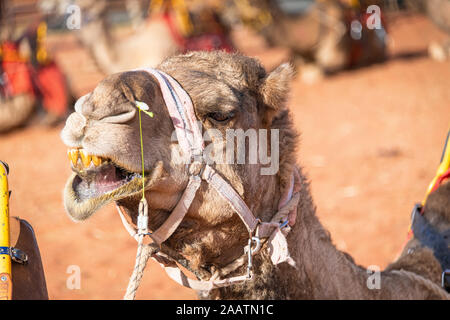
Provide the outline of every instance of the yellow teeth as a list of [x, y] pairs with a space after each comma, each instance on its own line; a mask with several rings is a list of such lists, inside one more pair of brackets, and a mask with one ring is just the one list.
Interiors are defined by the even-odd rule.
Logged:
[[102, 162], [102, 158], [101, 157], [93, 156], [92, 157], [92, 162], [95, 166], [99, 166]]
[[72, 162], [73, 166], [76, 166], [78, 159], [78, 149], [72, 149], [68, 151], [68, 156], [70, 161]]
[[88, 167], [90, 164], [91, 160], [91, 156], [89, 154], [85, 153], [86, 152], [82, 149], [81, 148], [80, 153], [81, 159], [84, 167]]
[[81, 165], [86, 168], [87, 168], [91, 165], [91, 161], [95, 166], [100, 166], [103, 162], [107, 161], [107, 160], [101, 157], [93, 155], [88, 154], [84, 149], [72, 149], [68, 150], [68, 157], [74, 167], [78, 165], [80, 158]]

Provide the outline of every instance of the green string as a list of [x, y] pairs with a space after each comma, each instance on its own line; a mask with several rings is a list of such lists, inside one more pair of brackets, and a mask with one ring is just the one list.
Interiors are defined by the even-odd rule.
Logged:
[[141, 116], [141, 109], [139, 109], [139, 126], [140, 140], [141, 154], [142, 172], [142, 199], [146, 198], [145, 197], [145, 175], [144, 162], [143, 143], [142, 125]]
[[148, 112], [138, 107], [139, 113], [138, 112], [139, 118], [139, 125], [140, 141], [141, 153], [142, 173], [142, 199], [146, 198], [145, 197], [145, 174], [144, 161], [143, 142], [142, 124], [141, 115], [141, 111], [142, 111], [148, 115], [153, 118], [153, 114], [152, 112]]

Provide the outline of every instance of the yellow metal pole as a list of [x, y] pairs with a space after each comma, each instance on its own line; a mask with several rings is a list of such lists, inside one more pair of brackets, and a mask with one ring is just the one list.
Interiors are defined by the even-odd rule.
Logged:
[[449, 130], [445, 144], [444, 149], [439, 167], [438, 168], [435, 176], [431, 182], [427, 190], [425, 197], [422, 202], [423, 207], [424, 206], [429, 195], [439, 177], [442, 175], [449, 169], [450, 165], [450, 130]]
[[0, 161], [0, 300], [10, 300], [12, 296], [11, 266], [11, 258], [9, 253], [10, 249], [10, 241], [9, 218], [9, 192], [7, 175], [8, 175], [7, 165]]

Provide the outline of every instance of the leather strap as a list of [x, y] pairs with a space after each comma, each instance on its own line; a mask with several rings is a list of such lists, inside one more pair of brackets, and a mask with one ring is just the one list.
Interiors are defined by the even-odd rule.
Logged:
[[201, 132], [196, 119], [191, 99], [187, 93], [182, 88], [179, 83], [170, 76], [163, 72], [152, 68], [142, 69], [153, 75], [158, 80], [165, 103], [174, 125], [179, 144], [183, 152], [186, 152], [189, 158], [197, 154], [202, 154], [204, 148], [204, 144]]
[[206, 165], [203, 172], [202, 178], [212, 186], [219, 194], [223, 198], [228, 201], [228, 202], [244, 223], [247, 229], [252, 234], [259, 222], [259, 219], [256, 219], [246, 204], [233, 188], [211, 167], [208, 165]]
[[189, 180], [188, 184], [182, 196], [172, 212], [165, 222], [154, 232], [150, 234], [150, 236], [159, 246], [170, 237], [175, 231], [185, 216], [192, 202], [201, 183], [201, 179], [196, 176], [191, 176]]
[[[210, 166], [201, 162], [204, 148], [204, 143], [201, 131], [196, 118], [192, 102], [189, 96], [175, 79], [161, 71], [154, 69], [143, 69], [155, 77], [159, 83], [164, 100], [176, 131], [179, 144], [185, 154], [193, 161], [189, 168], [190, 178], [187, 186], [176, 206], [166, 221], [155, 231], [149, 235], [159, 246], [173, 234], [187, 213], [203, 180], [213, 187], [221, 197], [227, 201], [243, 222], [249, 232], [250, 239], [244, 255], [234, 261], [224, 268], [226, 274], [238, 269], [247, 259], [249, 271], [251, 267], [252, 255], [256, 253], [260, 247], [259, 237], [263, 237], [269, 244], [269, 250], [273, 263], [277, 264], [286, 261], [292, 265], [295, 264], [289, 255], [285, 236], [295, 222], [300, 186], [300, 177], [296, 168], [293, 168], [289, 184], [282, 196], [278, 205], [279, 210], [270, 222], [262, 222], [255, 217], [242, 198], [228, 182]], [[214, 274], [209, 281], [201, 281], [190, 279], [177, 267], [175, 260], [171, 261], [160, 252], [153, 256], [164, 268], [169, 276], [182, 285], [198, 290], [209, 290], [252, 279], [250, 271], [246, 275], [220, 279], [218, 273]], [[124, 216], [122, 210], [117, 206], [118, 211], [122, 221], [130, 235], [138, 241], [137, 230], [130, 225]], [[257, 240], [257, 250], [251, 247], [253, 239]]]

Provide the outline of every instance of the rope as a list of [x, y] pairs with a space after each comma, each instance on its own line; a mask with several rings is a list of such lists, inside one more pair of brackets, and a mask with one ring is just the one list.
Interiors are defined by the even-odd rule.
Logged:
[[432, 281], [424, 277], [412, 272], [403, 269], [399, 270], [394, 270], [390, 272], [401, 276], [404, 276], [409, 279], [420, 284], [428, 289], [434, 294], [438, 297], [443, 300], [450, 300], [450, 294], [447, 293], [443, 288]]
[[142, 173], [142, 198], [139, 205], [138, 228], [138, 246], [136, 255], [135, 264], [133, 271], [128, 284], [126, 292], [124, 296], [124, 300], [134, 300], [137, 290], [139, 286], [149, 257], [159, 250], [157, 247], [143, 244], [144, 237], [148, 234], [148, 212], [147, 203], [145, 197], [145, 170], [144, 163], [143, 140], [142, 126], [141, 111], [145, 112], [148, 116], [153, 117], [153, 113], [145, 111], [149, 109], [145, 103], [137, 102], [136, 105], [138, 109], [139, 121], [140, 147], [141, 151]]
[[139, 240], [135, 264], [132, 275], [129, 281], [126, 292], [123, 299], [126, 300], [134, 300], [142, 279], [145, 268], [149, 258], [159, 250], [157, 247], [149, 245], [143, 245], [143, 239], [145, 235], [140, 235]]

